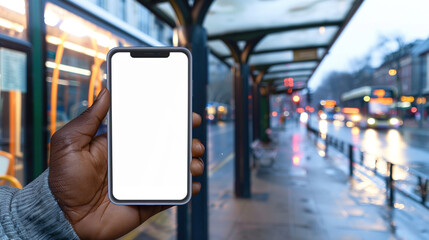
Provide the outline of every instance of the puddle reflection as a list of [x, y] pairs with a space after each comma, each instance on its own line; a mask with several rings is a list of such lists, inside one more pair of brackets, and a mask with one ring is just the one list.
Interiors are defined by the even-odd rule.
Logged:
[[364, 150], [374, 155], [378, 155], [377, 156], [381, 154], [381, 143], [378, 137], [378, 132], [373, 129], [369, 129], [365, 130], [362, 141], [362, 143], [361, 143]]

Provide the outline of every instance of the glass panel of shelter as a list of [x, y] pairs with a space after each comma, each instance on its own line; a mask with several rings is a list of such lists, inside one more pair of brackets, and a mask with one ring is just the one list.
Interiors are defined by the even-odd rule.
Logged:
[[97, 25], [74, 14], [69, 11], [51, 3], [47, 3], [45, 10], [45, 21], [47, 32], [46, 36], [47, 48], [47, 58], [46, 65], [47, 69], [48, 103], [48, 128], [51, 135], [69, 121], [77, 116], [92, 104], [98, 94], [106, 84], [106, 55], [111, 48], [118, 46], [129, 46], [130, 44], [124, 39]]
[[[27, 93], [27, 54], [24, 52], [8, 48], [6, 44], [0, 47], [0, 143], [0, 176], [7, 176], [18, 180], [18, 184], [24, 182], [25, 132], [25, 123], [27, 106], [25, 105]], [[18, 39], [26, 41], [28, 37], [27, 30], [27, 8], [28, 2], [25, 0], [16, 0], [12, 1], [0, 0], [0, 35], [6, 35], [14, 39]], [[0, 180], [0, 186], [5, 184], [16, 186], [12, 181], [8, 181]]]

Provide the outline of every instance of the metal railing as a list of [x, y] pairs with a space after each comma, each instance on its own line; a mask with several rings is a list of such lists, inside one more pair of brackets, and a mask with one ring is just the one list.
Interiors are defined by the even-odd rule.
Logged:
[[[429, 175], [403, 165], [397, 164], [381, 156], [369, 152], [352, 143], [340, 139], [328, 134], [323, 133], [307, 124], [307, 133], [309, 136], [314, 135], [316, 144], [320, 140], [324, 141], [324, 145], [325, 157], [327, 157], [329, 148], [333, 147], [348, 158], [348, 171], [349, 177], [353, 177], [356, 166], [360, 166], [368, 170], [385, 181], [386, 199], [389, 207], [395, 207], [395, 195], [396, 191], [413, 200], [419, 203], [426, 208], [429, 209], [427, 201], [429, 182]], [[414, 177], [414, 181], [409, 181], [413, 187], [411, 191], [401, 187], [398, 183], [410, 178], [408, 177]]]

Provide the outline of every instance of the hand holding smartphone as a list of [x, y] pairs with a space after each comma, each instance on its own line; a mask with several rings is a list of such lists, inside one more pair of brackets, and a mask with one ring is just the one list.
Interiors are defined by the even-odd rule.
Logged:
[[191, 153], [191, 129], [192, 121], [191, 98], [191, 55], [189, 51], [183, 48], [115, 48], [108, 53], [108, 85], [111, 95], [111, 106], [108, 118], [109, 125], [108, 132], [108, 150], [109, 198], [114, 204], [133, 205], [174, 205], [187, 203], [191, 197], [191, 184], [190, 163], [192, 158]]

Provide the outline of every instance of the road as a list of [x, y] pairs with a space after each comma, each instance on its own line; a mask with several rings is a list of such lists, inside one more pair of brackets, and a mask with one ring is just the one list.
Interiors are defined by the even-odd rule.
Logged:
[[309, 120], [310, 125], [317, 128], [322, 132], [340, 139], [346, 142], [352, 143], [359, 146], [366, 151], [378, 156], [380, 156], [394, 163], [410, 167], [418, 170], [427, 174], [429, 174], [429, 134], [423, 131], [419, 132], [415, 130], [411, 131], [392, 129], [360, 129], [356, 127], [352, 128], [345, 127], [339, 122], [328, 122], [324, 120], [318, 120], [314, 117]]
[[208, 130], [208, 158], [209, 190], [209, 211], [214, 208], [218, 208], [223, 206], [225, 200], [233, 196], [234, 166], [234, 122], [220, 122], [218, 123], [209, 125]]
[[208, 124], [208, 143], [206, 147], [208, 155], [207, 158], [208, 163], [209, 175], [213, 176], [214, 172], [217, 172], [220, 168], [221, 164], [225, 165], [225, 161], [230, 159], [234, 151], [234, 126], [233, 122], [217, 122], [219, 123]]

